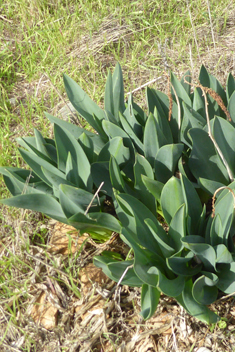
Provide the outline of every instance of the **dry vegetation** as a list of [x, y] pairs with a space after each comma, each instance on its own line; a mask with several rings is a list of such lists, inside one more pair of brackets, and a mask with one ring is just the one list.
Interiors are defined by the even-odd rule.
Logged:
[[[87, 5], [88, 9], [74, 1], [69, 4], [65, 1], [52, 1], [46, 5], [43, 1], [23, 1], [18, 14], [12, 2], [8, 0], [6, 4], [0, 2], [0, 33], [0, 58], [2, 65], [0, 88], [0, 149], [2, 153], [0, 160], [1, 165], [21, 166], [23, 161], [18, 158], [15, 137], [30, 134], [35, 126], [49, 136], [52, 132], [43, 115], [43, 109], [56, 116], [64, 105], [64, 91], [62, 87], [62, 73], [66, 72], [72, 77], [102, 106], [105, 77], [109, 68], [113, 69], [118, 59], [122, 65], [127, 93], [155, 79], [151, 86], [166, 91], [167, 81], [164, 71], [171, 69], [180, 77], [188, 68], [196, 78], [202, 62], [224, 85], [229, 72], [235, 73], [235, 10], [233, 0], [217, 6], [218, 1], [210, 1], [212, 15], [212, 28], [209, 21], [208, 1], [201, 1], [200, 6], [194, 1], [170, 1], [171, 9], [166, 9], [165, 1], [147, 1], [146, 7], [142, 1], [133, 2], [133, 6], [116, 2], [95, 1]], [[233, 297], [217, 301], [212, 308], [223, 318], [219, 323], [209, 327], [188, 316], [171, 298], [163, 296], [154, 317], [145, 323], [140, 316], [140, 290], [117, 285], [106, 278], [92, 263], [92, 257], [106, 250], [114, 250], [124, 255], [127, 249], [115, 233], [106, 243], [96, 243], [87, 236], [78, 238], [77, 233], [64, 225], [55, 223], [39, 214], [1, 207], [0, 260], [0, 351], [74, 352], [103, 351], [133, 352], [172, 351], [182, 352], [235, 351], [235, 310]], [[138, 89], [133, 97], [145, 107], [144, 89]], [[168, 17], [159, 17], [163, 24], [157, 24], [151, 16], [165, 11]], [[58, 37], [47, 38], [45, 32], [59, 23], [58, 27], [53, 27]], [[171, 29], [166, 34], [162, 32], [164, 21], [170, 23]], [[9, 196], [2, 181], [0, 188], [3, 197]], [[71, 23], [65, 19], [69, 12]], [[142, 16], [150, 21], [139, 21]]]

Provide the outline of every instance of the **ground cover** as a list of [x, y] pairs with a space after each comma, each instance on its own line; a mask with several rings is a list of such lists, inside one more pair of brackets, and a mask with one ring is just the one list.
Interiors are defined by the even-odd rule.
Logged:
[[[146, 84], [165, 91], [167, 87], [167, 79], [164, 73], [170, 69], [179, 76], [189, 68], [195, 78], [202, 63], [224, 84], [229, 71], [234, 74], [235, 14], [233, 1], [209, 1], [210, 12], [207, 1], [111, 1], [100, 0], [83, 2], [71, 1], [29, 1], [23, 0], [17, 3], [9, 0], [0, 2], [0, 150], [0, 166], [22, 166], [23, 162], [17, 151], [16, 137], [32, 134], [35, 126], [46, 136], [51, 136], [52, 130], [44, 115], [44, 111], [63, 118], [72, 118], [70, 111], [65, 108], [67, 100], [63, 86], [62, 73], [67, 73], [102, 107], [103, 94], [107, 73], [119, 61], [123, 69], [126, 92], [137, 90], [134, 94], [136, 100], [145, 107], [144, 91], [141, 87]], [[71, 229], [53, 223], [39, 214], [1, 207], [0, 262], [0, 350], [5, 351], [193, 351], [201, 347], [222, 351], [231, 351], [235, 349], [233, 332], [235, 328], [233, 298], [217, 302], [214, 308], [223, 319], [218, 325], [209, 327], [189, 317], [170, 299], [163, 296], [156, 315], [149, 322], [142, 322], [139, 315], [140, 291], [121, 287], [112, 292], [114, 285], [91, 266], [93, 256], [112, 248], [124, 253], [126, 249], [115, 234], [106, 244], [96, 243], [87, 238], [76, 244], [76, 234], [66, 235]], [[0, 191], [3, 198], [9, 196], [2, 181]], [[107, 290], [114, 293], [108, 301]]]

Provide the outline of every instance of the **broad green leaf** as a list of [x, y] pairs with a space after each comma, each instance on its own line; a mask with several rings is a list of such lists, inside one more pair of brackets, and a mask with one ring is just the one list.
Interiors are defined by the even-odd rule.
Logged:
[[130, 152], [130, 162], [126, 164], [125, 168], [125, 172], [127, 176], [133, 178], [133, 170], [132, 170], [135, 158], [135, 149], [133, 144], [130, 138], [126, 132], [123, 129], [116, 125], [108, 121], [103, 121], [103, 127], [106, 133], [109, 137], [111, 139], [116, 138], [114, 137], [119, 137], [123, 138], [123, 140], [124, 146], [128, 148]]
[[154, 164], [155, 174], [157, 180], [163, 183], [166, 183], [174, 174], [175, 173], [179, 158], [181, 157], [184, 148], [184, 144], [171, 144], [163, 146], [157, 152]]
[[234, 178], [235, 172], [235, 162], [234, 164], [235, 157], [234, 159], [235, 151], [235, 141], [234, 137], [235, 133], [235, 129], [229, 122], [224, 119], [220, 117], [215, 117], [213, 121], [212, 132], [213, 135], [230, 169]]
[[[157, 110], [157, 116], [165, 121], [167, 123], [162, 123], [162, 126], [167, 126], [169, 125], [174, 142], [177, 143], [178, 141], [179, 127], [178, 129], [179, 124], [178, 117], [178, 109], [177, 105], [174, 100], [173, 102], [172, 111], [171, 117], [169, 122], [169, 101], [168, 96], [164, 93], [153, 89], [149, 90], [149, 88], [147, 88], [147, 97], [146, 97], [148, 105], [149, 111], [150, 112], [154, 113], [155, 107]], [[164, 129], [164, 134], [168, 139], [168, 135]], [[151, 96], [149, 99], [149, 94], [151, 94]], [[172, 144], [172, 141], [168, 142]], [[150, 109], [150, 105], [151, 103], [151, 107]]]
[[58, 195], [60, 204], [66, 217], [69, 218], [78, 213], [84, 213], [84, 210], [78, 205], [70, 200], [65, 193], [61, 191], [61, 187], [58, 191]]
[[[193, 97], [193, 111], [195, 111], [204, 118], [204, 123], [206, 123], [206, 114], [205, 105], [205, 101], [202, 95], [202, 92], [200, 88], [196, 87], [194, 90]], [[213, 116], [215, 115], [211, 116], [209, 117], [211, 118], [215, 117]]]
[[131, 139], [135, 146], [138, 152], [142, 154], [143, 156], [144, 152], [144, 146], [140, 139], [137, 136], [129, 123], [126, 119], [121, 113], [120, 115], [120, 120], [123, 128], [127, 134]]
[[184, 204], [185, 200], [184, 199], [183, 192], [180, 180], [173, 176], [165, 185], [163, 188], [161, 196], [161, 202], [160, 202], [164, 216], [165, 220], [169, 225], [171, 221], [176, 212], [182, 204]]
[[144, 319], [145, 320], [146, 320], [152, 317], [156, 310], [159, 300], [161, 292], [158, 289], [148, 285], [144, 284], [142, 287], [141, 296], [141, 313], [140, 313]]
[[0, 202], [6, 205], [15, 207], [19, 208], [28, 209], [39, 212], [43, 213], [48, 216], [52, 218], [62, 222], [67, 223], [67, 220], [63, 211], [59, 203], [55, 198], [50, 195], [46, 194], [37, 194], [35, 193], [32, 198], [32, 194], [25, 194], [16, 196], [8, 199], [0, 200]]
[[192, 295], [193, 282], [190, 280], [185, 283], [185, 287], [183, 292], [180, 296], [175, 298], [179, 301], [179, 302], [188, 312], [190, 314], [201, 321], [206, 323], [209, 324], [216, 323], [219, 319], [219, 318], [215, 313], [211, 311], [204, 305], [202, 305], [195, 301]]
[[74, 215], [79, 212], [83, 213], [87, 210], [89, 205], [90, 205], [89, 209], [89, 213], [92, 212], [98, 212], [100, 207], [101, 200], [97, 197], [93, 200], [94, 195], [82, 189], [70, 186], [71, 185], [61, 184], [59, 188], [60, 190], [60, 202], [62, 207], [64, 211], [68, 213], [69, 210], [66, 211], [67, 208], [72, 209], [76, 209], [76, 211], [72, 210], [72, 212], [70, 212], [70, 216], [65, 216], [70, 217]]
[[145, 190], [145, 186], [143, 183], [141, 175], [144, 175], [151, 179], [154, 179], [153, 171], [151, 166], [144, 156], [140, 155], [141, 154], [136, 153], [134, 168], [135, 182], [135, 188], [141, 190]]
[[225, 189], [217, 200], [215, 204], [215, 217], [218, 213], [220, 215], [222, 226], [222, 233], [220, 233], [220, 238], [223, 238], [223, 242], [227, 247], [228, 245], [228, 238], [234, 217], [234, 198], [232, 193]]
[[198, 233], [198, 224], [200, 216], [202, 212], [202, 205], [199, 197], [195, 189], [190, 181], [183, 175], [181, 175], [181, 181], [184, 200], [184, 201], [186, 205], [187, 223], [187, 228], [190, 236], [191, 235], [197, 235]]
[[230, 114], [231, 119], [232, 121], [231, 120], [231, 125], [235, 126], [235, 92], [233, 92], [229, 100], [228, 106], [228, 110]]
[[192, 142], [188, 135], [188, 131], [192, 128], [202, 128], [206, 125], [206, 120], [196, 111], [191, 107], [189, 106], [184, 102], [183, 103], [183, 107], [184, 115], [183, 120], [181, 126], [180, 135], [181, 133], [181, 140], [190, 147], [192, 146]]
[[73, 135], [75, 139], [78, 139], [82, 133], [84, 133], [89, 137], [91, 138], [94, 145], [94, 149], [97, 154], [102, 148], [107, 141], [107, 138], [103, 139], [98, 135], [92, 132], [88, 131], [83, 128], [81, 128], [78, 126], [53, 116], [47, 113], [45, 113], [46, 117], [48, 118], [50, 122], [58, 125], [63, 129], [67, 130], [68, 131]]
[[94, 149], [94, 144], [92, 138], [87, 135], [86, 133], [83, 133], [79, 136], [78, 141], [86, 155], [88, 160], [90, 164], [96, 161], [96, 155]]
[[[222, 89], [219, 90], [219, 83], [217, 83], [218, 81], [210, 74], [208, 72], [204, 66], [202, 64], [199, 76], [199, 80], [203, 87], [211, 88], [214, 90], [216, 90], [223, 91], [224, 95], [222, 93], [224, 99], [226, 99], [225, 93], [224, 93], [223, 89], [221, 90]], [[220, 115], [220, 111], [221, 111], [216, 101], [208, 94], [207, 93], [208, 107], [208, 112], [210, 117], [212, 118], [216, 115]]]
[[209, 137], [207, 132], [198, 128], [194, 128], [189, 131], [189, 133], [193, 141], [193, 146], [191, 154], [189, 160], [189, 166], [194, 176], [198, 179], [199, 177], [226, 184], [229, 182], [227, 171], [225, 167], [216, 152], [213, 143]]
[[230, 263], [232, 264], [221, 264], [217, 265], [217, 276], [219, 277], [219, 281], [217, 285], [218, 288], [223, 292], [227, 294], [230, 294], [235, 292], [235, 262]]
[[[188, 96], [190, 97], [191, 86], [190, 84], [192, 80], [192, 76], [190, 71], [188, 70], [183, 76], [180, 82], [181, 84], [184, 88]], [[186, 83], [185, 81], [186, 79]], [[188, 82], [190, 83], [187, 83]]]
[[196, 280], [193, 285], [193, 288], [192, 293], [193, 297], [199, 304], [206, 305], [212, 304], [217, 298], [218, 294], [218, 290], [216, 286], [217, 282], [218, 282], [218, 278], [215, 274], [211, 273], [207, 273], [208, 276], [203, 275], [196, 279]]
[[108, 74], [105, 88], [104, 103], [105, 110], [108, 111], [113, 115], [114, 115], [114, 106], [113, 89], [113, 81], [111, 72], [109, 70]]
[[216, 254], [214, 248], [208, 244], [204, 243], [203, 244], [204, 238], [200, 236], [187, 236], [183, 238], [182, 237], [182, 242], [186, 248], [190, 249], [200, 260], [203, 264], [206, 270], [209, 271], [213, 271], [215, 270], [216, 262]]
[[[218, 81], [214, 75], [210, 74], [210, 85], [211, 89], [217, 93], [221, 98], [225, 106], [227, 106], [227, 98], [226, 93], [223, 87], [219, 81]], [[220, 116], [224, 116], [225, 118], [225, 115], [222, 109], [220, 108], [221, 109], [221, 113]]]
[[58, 156], [58, 168], [64, 172], [65, 172], [68, 155], [69, 151], [71, 154], [71, 156], [76, 166], [76, 170], [73, 170], [75, 174], [77, 171], [77, 182], [76, 186], [84, 188], [90, 191], [92, 190], [93, 180], [92, 182], [90, 164], [86, 155], [80, 144], [78, 142], [68, 131], [64, 130], [59, 126], [55, 124], [54, 127], [54, 132], [57, 150]]
[[167, 258], [174, 254], [175, 253], [175, 249], [172, 246], [171, 239], [172, 238], [168, 236], [162, 226], [156, 221], [155, 223], [150, 219], [145, 219], [144, 223], [145, 222], [150, 230], [152, 234], [158, 243], [159, 246], [162, 253], [163, 257]]
[[179, 257], [177, 252], [174, 256], [166, 259], [168, 267], [172, 270], [175, 274], [188, 277], [187, 276], [191, 277], [198, 274], [201, 270], [202, 268], [202, 264], [196, 265], [195, 267], [195, 263], [193, 263], [194, 254], [190, 251], [186, 257]]
[[116, 160], [112, 155], [111, 157], [109, 167], [110, 178], [112, 186], [114, 189], [121, 193], [128, 193], [126, 186], [124, 182], [122, 174], [121, 174], [119, 166]]
[[91, 172], [94, 183], [98, 189], [103, 181], [104, 183], [102, 187], [101, 190], [107, 194], [107, 195], [112, 196], [113, 194], [112, 186], [110, 178], [109, 169], [109, 162], [96, 162], [91, 165]]
[[[24, 147], [32, 156], [35, 155], [41, 158], [46, 161], [52, 165], [56, 167], [57, 165], [57, 163], [52, 159], [51, 159], [46, 150], [44, 153], [37, 149], [36, 144], [36, 139], [33, 140], [30, 136], [30, 138], [25, 137], [27, 138], [18, 138], [17, 141], [20, 145]], [[34, 145], [35, 143], [35, 147]], [[46, 149], [46, 147], [44, 148]]]
[[158, 271], [156, 267], [151, 267], [148, 271], [149, 274], [152, 274], [159, 275], [158, 283], [158, 287], [160, 291], [161, 291], [168, 296], [172, 297], [176, 297], [180, 295], [182, 292], [184, 288], [185, 283], [185, 279], [183, 276], [179, 276], [175, 278], [169, 279], [162, 273], [159, 271]]
[[[181, 104], [184, 101], [187, 105], [192, 106], [192, 104], [191, 100], [184, 87], [181, 83], [173, 73], [172, 71], [171, 74], [171, 83], [173, 86], [176, 92], [176, 94]], [[171, 89], [171, 93], [174, 98], [175, 96], [175, 94], [172, 88]], [[181, 106], [182, 109], [182, 104]], [[176, 102], [176, 99], [175, 100]]]
[[59, 197], [59, 186], [62, 184], [72, 185], [72, 183], [65, 179], [64, 175], [62, 172], [61, 175], [55, 174], [49, 170], [45, 169], [47, 168], [42, 167], [42, 170], [45, 176], [52, 185], [53, 186], [54, 194], [57, 197]]
[[123, 111], [123, 115], [127, 120], [137, 137], [141, 140], [143, 139], [143, 129], [141, 125], [137, 120], [134, 114], [133, 104], [132, 99], [132, 94], [130, 94], [128, 98], [128, 101], [127, 106], [124, 112]]
[[216, 263], [222, 263], [229, 264], [233, 262], [233, 258], [231, 253], [230, 253], [227, 248], [224, 244], [220, 244], [214, 247], [216, 254]]
[[183, 247], [183, 243], [182, 245], [181, 239], [186, 236], [186, 216], [185, 211], [186, 205], [182, 204], [178, 209], [173, 216], [171, 221], [169, 225], [168, 235], [170, 236], [174, 243], [174, 248], [176, 252], [180, 251]]
[[213, 219], [213, 220], [210, 227], [210, 243], [214, 248], [216, 245], [223, 244], [224, 241], [223, 236], [223, 231], [221, 219], [219, 212]]
[[50, 171], [54, 174], [60, 177], [65, 179], [65, 174], [64, 174], [57, 168], [38, 156], [31, 153], [20, 148], [19, 149], [20, 153], [24, 160], [39, 178], [51, 187], [52, 185], [50, 181], [46, 178], [42, 170], [42, 166], [43, 167]]
[[9, 176], [6, 176], [6, 174], [4, 174], [4, 181], [8, 189], [13, 196], [15, 196], [23, 194], [29, 194], [40, 193], [53, 194], [52, 188], [48, 186], [48, 185], [41, 181], [33, 183], [29, 183], [24, 181], [25, 180], [20, 180], [20, 178], [13, 174], [12, 175], [9, 171]]
[[150, 179], [154, 179], [153, 171], [151, 166], [145, 157], [136, 153], [136, 155], [134, 167], [134, 175], [135, 181], [134, 186], [138, 193], [138, 197], [155, 215], [156, 209], [156, 205], [155, 200], [152, 194], [147, 190], [145, 185], [142, 180], [142, 175], [144, 175], [150, 178]]
[[159, 203], [160, 201], [161, 193], [164, 186], [164, 184], [158, 181], [154, 180], [153, 179], [146, 176], [147, 175], [142, 175], [141, 177], [143, 182], [145, 186], [148, 190], [154, 197]]
[[212, 180], [199, 177], [198, 182], [198, 183], [202, 189], [203, 189], [211, 195], [213, 195], [218, 188], [225, 186], [226, 185], [220, 182], [214, 181]]
[[235, 90], [235, 79], [231, 73], [230, 71], [227, 78], [226, 87], [227, 100], [229, 101], [231, 97]]
[[123, 113], [125, 109], [124, 94], [124, 89], [122, 72], [121, 67], [119, 63], [117, 63], [117, 64], [114, 71], [112, 79], [113, 87], [113, 101], [114, 111], [114, 115], [117, 121], [119, 120], [119, 112]]
[[78, 213], [68, 219], [68, 223], [72, 226], [73, 226], [77, 229], [88, 232], [91, 231], [95, 232], [96, 230], [105, 229], [119, 233], [121, 232], [121, 228], [120, 223], [115, 217], [107, 213], [90, 213], [86, 215], [81, 213]]
[[[131, 267], [133, 265], [133, 261], [116, 261], [112, 259], [104, 254], [104, 255], [94, 257], [93, 261], [96, 266], [102, 269], [106, 276], [110, 278], [112, 280], [118, 282], [121, 278], [126, 270], [127, 270], [126, 273], [121, 282], [122, 285], [126, 285], [136, 287], [141, 287], [143, 283], [142, 282], [136, 275]], [[130, 267], [128, 270], [126, 269], [129, 267]]]
[[134, 114], [136, 118], [137, 122], [138, 121], [141, 126], [145, 126], [146, 120], [147, 122], [147, 117], [148, 117], [146, 113], [142, 110], [142, 108], [134, 102], [132, 102]]
[[82, 117], [86, 119], [86, 120], [92, 127], [96, 129], [93, 125], [94, 121], [93, 119], [93, 115], [96, 115], [101, 121], [104, 117], [104, 113], [102, 109], [96, 104], [74, 80], [65, 74], [63, 76], [64, 80], [64, 84], [67, 95], [70, 101], [74, 107]]
[[109, 163], [111, 155], [115, 158], [117, 162], [121, 169], [130, 159], [130, 150], [124, 146], [123, 142], [123, 138], [119, 137], [115, 137], [108, 142], [106, 144], [101, 151], [98, 157], [97, 161], [100, 162], [108, 161]]
[[132, 236], [131, 232], [124, 228], [123, 227], [122, 232], [126, 243], [133, 249], [134, 253], [134, 270], [137, 276], [145, 283], [151, 286], [156, 287], [158, 282], [158, 273], [148, 273], [149, 269], [153, 266], [157, 268], [155, 269], [166, 273], [170, 272], [169, 271], [165, 263], [165, 259], [159, 256], [157, 252], [153, 253], [137, 244], [134, 237]]
[[152, 213], [144, 204], [137, 199], [127, 194], [120, 194], [116, 195], [116, 199], [119, 205], [123, 211], [116, 212], [122, 224], [123, 228], [125, 228], [132, 233], [136, 235], [140, 244], [152, 252], [161, 254], [157, 242], [153, 236], [147, 225], [144, 223], [144, 219], [148, 218], [155, 222], [157, 221], [156, 217]]

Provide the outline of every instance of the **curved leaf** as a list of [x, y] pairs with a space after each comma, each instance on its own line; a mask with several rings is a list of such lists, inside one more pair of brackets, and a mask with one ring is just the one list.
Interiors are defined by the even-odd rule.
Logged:
[[141, 311], [140, 313], [144, 319], [145, 320], [146, 320], [152, 317], [156, 310], [159, 300], [161, 292], [158, 289], [148, 285], [144, 284], [142, 287], [141, 296]]
[[157, 180], [163, 183], [166, 183], [174, 174], [175, 173], [179, 158], [180, 158], [184, 148], [184, 144], [178, 143], [180, 144], [169, 144], [164, 146], [159, 149], [156, 155], [154, 164], [155, 174]]
[[218, 294], [218, 290], [216, 286], [217, 282], [218, 282], [218, 278], [215, 274], [211, 273], [207, 273], [210, 274], [211, 278], [207, 276], [203, 275], [198, 278], [194, 283], [193, 286], [192, 294], [194, 298], [199, 304], [206, 305], [212, 304], [217, 298]]
[[174, 215], [181, 205], [184, 204], [184, 200], [183, 193], [180, 180], [174, 177], [172, 177], [165, 185], [163, 188], [161, 196], [161, 202], [160, 202], [164, 216], [164, 217], [169, 225]]

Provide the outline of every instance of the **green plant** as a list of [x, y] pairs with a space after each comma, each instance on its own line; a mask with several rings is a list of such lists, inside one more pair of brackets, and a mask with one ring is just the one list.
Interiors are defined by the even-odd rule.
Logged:
[[[146, 95], [148, 106], [147, 115], [134, 101], [131, 94], [125, 103], [121, 67], [117, 65], [113, 74], [109, 73], [105, 90], [104, 110], [97, 106], [81, 88], [65, 74], [64, 82], [68, 98], [81, 116], [91, 125], [96, 132], [91, 132], [47, 114], [47, 118], [54, 124], [54, 139], [45, 138], [35, 129], [35, 137], [19, 138], [20, 154], [32, 170], [6, 167], [0, 168], [7, 186], [13, 197], [2, 201], [6, 205], [35, 210], [89, 233], [96, 239], [105, 240], [113, 230], [120, 233], [124, 242], [133, 249], [126, 260], [117, 260], [109, 252], [93, 260], [112, 279], [133, 286], [142, 286], [142, 314], [145, 319], [151, 317], [156, 308], [161, 292], [173, 297], [192, 315], [208, 323], [214, 323], [219, 318], [206, 307], [216, 300], [219, 290], [229, 294], [235, 291], [234, 283], [235, 273], [233, 236], [234, 232], [234, 151], [233, 139], [235, 118], [233, 107], [235, 100], [235, 79], [228, 75], [226, 94], [220, 83], [202, 66], [199, 77], [200, 83], [196, 84], [193, 93], [190, 72], [186, 73], [180, 82], [172, 72], [170, 79], [171, 89], [168, 95], [147, 87]], [[206, 204], [213, 194], [217, 201], [207, 215]], [[106, 213], [106, 202], [111, 204], [113, 215]], [[159, 221], [159, 214], [164, 216], [166, 231]]]

